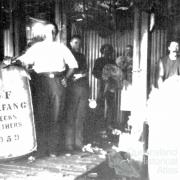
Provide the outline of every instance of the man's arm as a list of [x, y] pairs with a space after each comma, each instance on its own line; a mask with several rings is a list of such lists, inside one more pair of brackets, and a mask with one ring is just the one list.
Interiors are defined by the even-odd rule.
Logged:
[[63, 58], [65, 62], [69, 68], [69, 69], [73, 69], [78, 68], [78, 64], [75, 58], [70, 50], [67, 46], [63, 45], [61, 45], [61, 49]]
[[73, 75], [75, 69], [73, 68], [69, 68], [66, 73], [65, 78], [68, 79]]
[[18, 57], [17, 60], [19, 60], [22, 64], [24, 67], [28, 68], [30, 66], [34, 65], [35, 58], [36, 60], [37, 58], [38, 50], [36, 45], [34, 45], [32, 46], [26, 50], [23, 54]]
[[62, 85], [65, 87], [67, 87], [67, 83], [68, 79], [72, 76], [74, 72], [74, 68], [69, 68], [66, 73], [65, 77], [61, 80]]
[[162, 62], [160, 59], [159, 65], [158, 76], [157, 81], [158, 89], [160, 87], [163, 82], [164, 69], [163, 66]]
[[62, 49], [61, 50], [63, 53], [64, 60], [68, 67], [68, 69], [66, 73], [65, 78], [61, 81], [64, 86], [66, 87], [67, 85], [67, 80], [73, 75], [75, 68], [78, 68], [78, 66], [77, 62], [75, 58], [69, 49], [64, 45], [62, 45]]

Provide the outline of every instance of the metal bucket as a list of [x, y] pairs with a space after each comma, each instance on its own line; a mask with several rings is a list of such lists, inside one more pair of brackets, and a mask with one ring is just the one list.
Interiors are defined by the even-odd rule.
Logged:
[[36, 135], [35, 131], [34, 116], [33, 111], [31, 94], [28, 74], [23, 68], [15, 66], [9, 66], [5, 68], [2, 65], [0, 68], [0, 160], [5, 159], [14, 158], [25, 155], [32, 152], [37, 149]]

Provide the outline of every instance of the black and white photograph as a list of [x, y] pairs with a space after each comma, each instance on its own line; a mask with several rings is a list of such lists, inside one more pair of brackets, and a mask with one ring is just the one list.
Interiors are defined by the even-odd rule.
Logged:
[[0, 0], [0, 128], [0, 180], [134, 180], [180, 180], [180, 132], [179, 128], [180, 112], [180, 0], [174, 0]]

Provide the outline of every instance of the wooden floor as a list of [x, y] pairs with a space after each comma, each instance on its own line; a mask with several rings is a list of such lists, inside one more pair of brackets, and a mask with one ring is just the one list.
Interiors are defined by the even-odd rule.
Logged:
[[[46, 157], [39, 158], [33, 161], [28, 160], [28, 156], [14, 160], [4, 161], [0, 160], [0, 180], [147, 180], [147, 166], [143, 167], [142, 171], [140, 174], [141, 178], [128, 178], [120, 176], [114, 176], [114, 172], [108, 166], [107, 162], [107, 158], [103, 157], [98, 154], [87, 152], [82, 152], [78, 151], [71, 154], [61, 153], [58, 157], [54, 158]], [[103, 140], [97, 138], [100, 136], [96, 136], [96, 142], [100, 142], [102, 148], [106, 151], [111, 150], [113, 143], [109, 145], [109, 139]], [[98, 178], [96, 172], [98, 172]]]
[[77, 152], [71, 155], [69, 154], [63, 154], [55, 158], [46, 157], [32, 161], [28, 160], [28, 157], [26, 157], [19, 159], [8, 161], [10, 160], [6, 161], [0, 162], [0, 179], [5, 180], [17, 180], [21, 179], [26, 180], [42, 180], [46, 179], [57, 180], [72, 180], [87, 179], [82, 177], [84, 176], [84, 177], [93, 170], [102, 164], [105, 160], [106, 159], [98, 156], [100, 155], [90, 153], [82, 152]]
[[[108, 166], [107, 159], [100, 156], [99, 155], [86, 152], [76, 152], [71, 155], [69, 154], [62, 154], [55, 158], [45, 157], [30, 161], [27, 156], [20, 159], [4, 161], [0, 161], [0, 180], [148, 180], [146, 173], [146, 167], [144, 167], [141, 173], [141, 177], [137, 178], [130, 178], [123, 176], [116, 176], [112, 170]], [[134, 167], [137, 169], [140, 167]]]

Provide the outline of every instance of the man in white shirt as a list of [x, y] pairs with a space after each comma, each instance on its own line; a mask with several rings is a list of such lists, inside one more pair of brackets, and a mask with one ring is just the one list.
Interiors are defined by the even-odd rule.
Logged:
[[157, 84], [159, 87], [162, 83], [164, 81], [170, 77], [174, 75], [180, 75], [180, 58], [178, 54], [179, 52], [179, 44], [178, 40], [174, 39], [176, 40], [170, 40], [168, 48], [169, 54], [160, 59], [159, 64], [158, 76], [157, 80]]
[[[36, 93], [38, 113], [37, 117], [40, 122], [40, 126], [39, 128], [41, 132], [36, 132], [41, 134], [42, 137], [39, 142], [39, 146], [40, 155], [47, 153], [52, 157], [55, 157], [57, 154], [57, 147], [59, 143], [59, 135], [60, 131], [59, 126], [62, 119], [63, 112], [64, 108], [65, 94], [65, 89], [67, 85], [67, 79], [73, 74], [74, 68], [78, 68], [78, 65], [74, 57], [69, 49], [63, 44], [56, 40], [57, 34], [57, 29], [55, 25], [51, 24], [43, 23], [45, 24], [38, 24], [39, 33], [41, 33], [41, 37], [43, 37], [43, 41], [36, 43], [29, 48], [23, 55], [18, 58], [25, 66], [32, 65], [33, 70], [37, 73], [37, 82]], [[66, 66], [69, 68], [66, 71]], [[45, 141], [44, 143], [41, 141]]]

